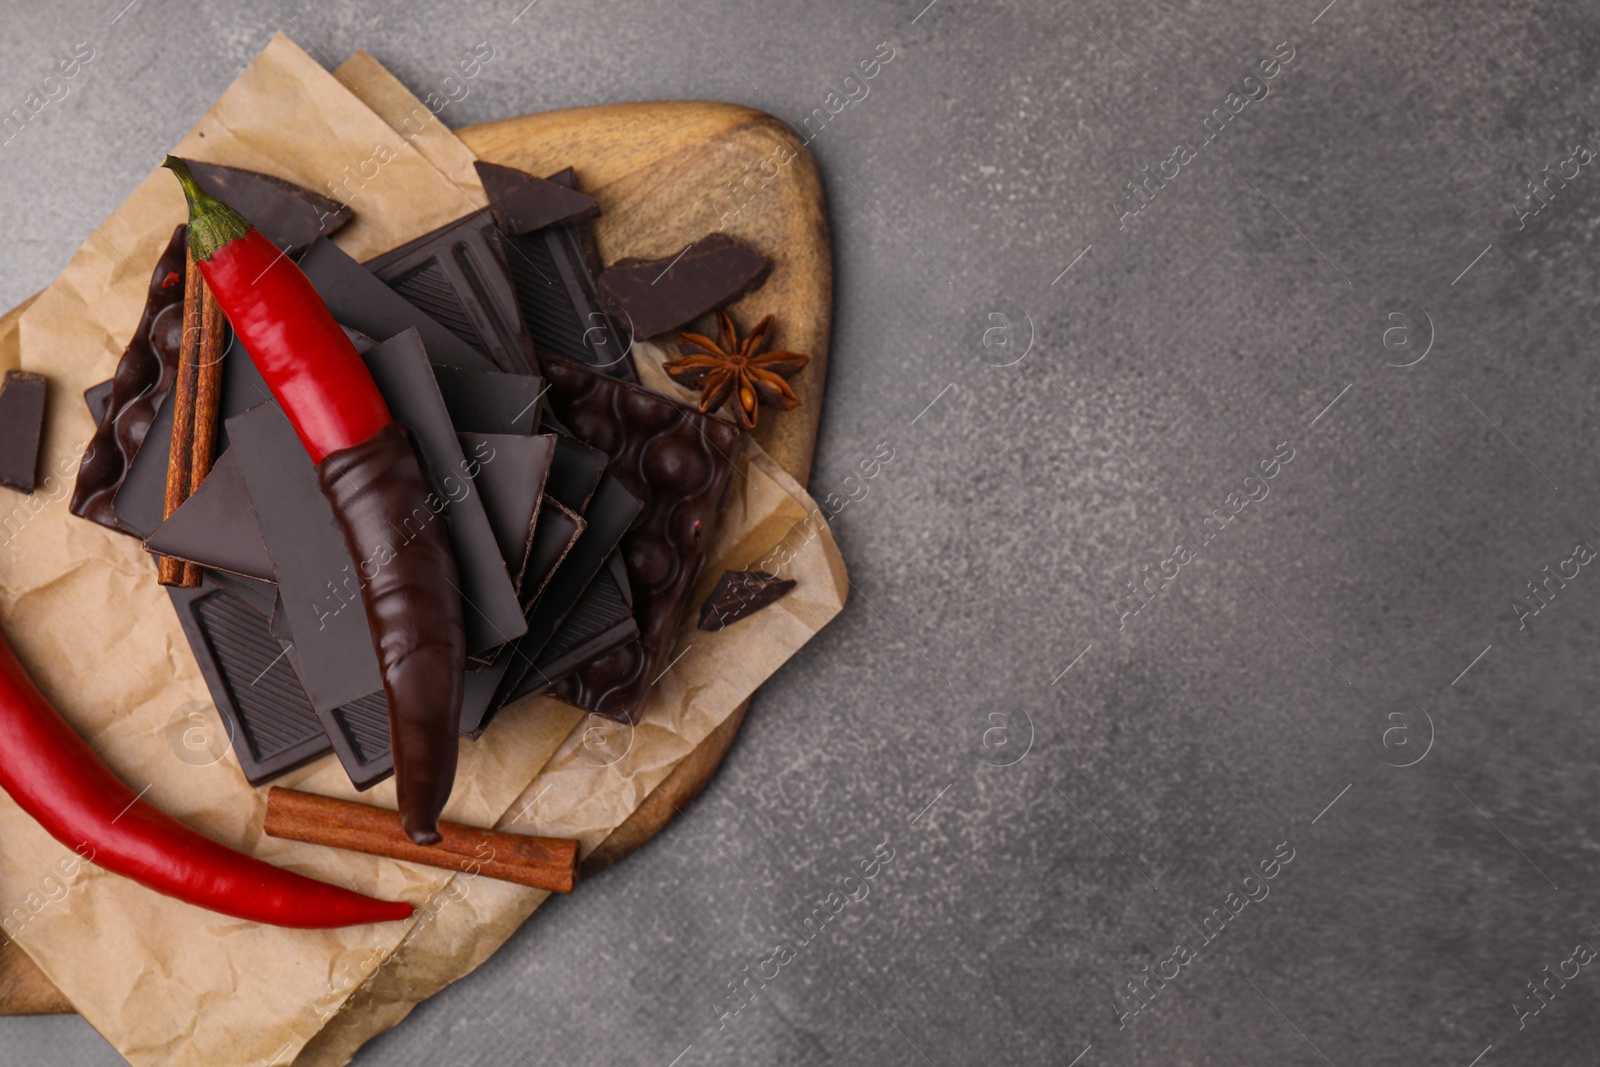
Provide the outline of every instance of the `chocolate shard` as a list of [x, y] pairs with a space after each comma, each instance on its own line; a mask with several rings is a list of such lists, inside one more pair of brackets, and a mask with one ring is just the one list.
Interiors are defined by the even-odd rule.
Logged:
[[[581, 223], [568, 226], [553, 226], [525, 235], [503, 235], [503, 242], [523, 317], [541, 360], [552, 355], [573, 360], [630, 381], [639, 380], [630, 356], [632, 340], [602, 307], [596, 294], [594, 278], [600, 268], [589, 225]], [[550, 176], [550, 182], [570, 189], [576, 186], [571, 169]]]
[[104, 417], [111, 401], [111, 397], [114, 381], [110, 379], [87, 388], [83, 394], [84, 402], [97, 426]]
[[532, 375], [536, 368], [534, 344], [525, 326], [500, 234], [486, 214], [474, 212], [365, 263], [366, 270], [493, 362], [499, 371]]
[[237, 456], [231, 448], [219, 454], [209, 474], [198, 489], [145, 540], [145, 547], [152, 552], [269, 583], [275, 580], [274, 568], [261, 538], [260, 528]]
[[340, 324], [381, 342], [411, 328], [418, 329], [433, 364], [490, 371], [498, 369], [488, 357], [381, 281], [331, 241], [317, 240], [298, 263]]
[[548, 495], [543, 499], [531, 542], [520, 591], [525, 608], [531, 610], [545, 591], [549, 581], [581, 536], [587, 525], [585, 518]]
[[192, 174], [205, 192], [233, 207], [274, 244], [292, 254], [302, 251], [319, 237], [330, 236], [353, 218], [351, 209], [337, 201], [285, 180], [250, 170], [191, 160], [186, 160]]
[[683, 326], [702, 315], [731, 303], [765, 282], [772, 269], [770, 259], [754, 249], [722, 233], [714, 233], [694, 242], [676, 255], [657, 260], [623, 259], [600, 273], [596, 289], [605, 308], [620, 321], [630, 325], [634, 337], [653, 337]]
[[42, 375], [16, 370], [8, 371], [0, 388], [0, 484], [29, 495], [35, 488], [39, 453], [41, 444], [48, 388], [47, 381]]
[[[114, 502], [175, 379], [182, 329], [185, 263], [186, 225], [179, 225], [155, 266], [140, 321], [116, 368], [108, 405], [82, 458], [69, 509], [71, 513], [117, 531], [147, 535], [155, 526], [131, 531], [119, 523]], [[164, 492], [166, 457], [164, 447], [160, 467]]]
[[545, 690], [568, 677], [593, 660], [637, 638], [639, 631], [633, 615], [633, 599], [631, 589], [620, 553], [614, 552], [607, 558], [606, 565], [585, 590], [517, 689], [509, 695], [512, 701], [530, 693]]
[[[226, 736], [250, 784], [259, 785], [330, 751], [330, 745], [319, 720], [278, 642], [269, 633], [267, 618], [250, 605], [219, 588], [208, 578], [196, 589], [168, 588], [170, 597], [225, 728]], [[222, 745], [192, 745], [193, 729], [186, 723], [174, 751], [183, 761], [214, 762], [225, 750]]]
[[512, 576], [513, 584], [520, 589], [527, 563], [544, 488], [555, 449], [554, 436], [460, 433], [459, 437], [465, 454], [474, 457], [476, 468], [472, 475], [503, 559]]
[[644, 502], [643, 510], [621, 542], [641, 636], [590, 663], [555, 687], [554, 694], [568, 703], [619, 720], [637, 721], [650, 688], [666, 665], [690, 592], [704, 562], [701, 545], [722, 509], [745, 438], [738, 428], [667, 398], [569, 362], [552, 360], [547, 368], [553, 410], [577, 438], [609, 454], [608, 475]]
[[719, 631], [781, 599], [796, 587], [797, 583], [794, 579], [782, 579], [773, 574], [755, 570], [736, 571], [729, 570], [724, 572], [710, 595], [701, 607], [699, 625], [700, 630], [712, 632]]
[[573, 189], [515, 168], [477, 160], [474, 164], [489, 201], [491, 213], [504, 232], [519, 235], [556, 225], [570, 225], [598, 217], [601, 212], [596, 199]]
[[459, 432], [494, 434], [535, 434], [543, 409], [544, 382], [538, 377], [492, 371], [470, 370], [434, 365], [433, 372], [453, 424]]

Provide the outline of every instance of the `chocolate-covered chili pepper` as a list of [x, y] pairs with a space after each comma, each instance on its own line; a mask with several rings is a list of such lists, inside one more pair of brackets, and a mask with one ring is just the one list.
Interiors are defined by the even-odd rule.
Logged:
[[143, 800], [117, 778], [38, 690], [4, 638], [0, 634], [0, 787], [54, 838], [97, 865], [162, 893], [232, 917], [293, 928], [329, 928], [406, 919], [414, 912], [410, 904], [382, 901], [289, 872], [228, 848], [196, 832]]
[[466, 650], [457, 570], [444, 522], [426, 522], [417, 530], [416, 514], [430, 515], [428, 485], [408, 435], [393, 419], [364, 362], [301, 270], [235, 211], [201, 190], [182, 161], [169, 156], [163, 165], [177, 174], [190, 207], [189, 240], [196, 262], [224, 312], [318, 469], [319, 481], [364, 579], [361, 593], [387, 696], [400, 812], [407, 834], [421, 845], [440, 841], [436, 823], [454, 782]]

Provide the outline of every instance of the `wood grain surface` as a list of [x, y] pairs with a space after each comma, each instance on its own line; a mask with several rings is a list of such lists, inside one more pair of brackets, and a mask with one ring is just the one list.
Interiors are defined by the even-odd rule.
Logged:
[[[755, 438], [801, 485], [808, 483], [823, 398], [832, 316], [832, 252], [824, 193], [814, 161], [791, 128], [769, 114], [735, 105], [699, 102], [651, 102], [565, 110], [498, 121], [455, 131], [480, 158], [546, 175], [573, 166], [581, 188], [597, 198], [604, 212], [596, 224], [596, 237], [605, 263], [629, 256], [670, 258], [696, 239], [718, 229], [751, 244], [772, 258], [775, 268], [766, 284], [730, 309], [743, 329], [770, 312], [777, 317], [776, 346], [813, 355], [809, 366], [789, 382], [804, 403], [789, 413], [764, 412]], [[679, 763], [641, 806], [582, 862], [583, 877], [590, 877], [624, 858], [656, 836], [706, 787], [735, 739], [749, 709], [748, 700]], [[8, 941], [0, 945], [0, 1015], [67, 1013], [73, 1008], [20, 950]], [[27, 302], [0, 318], [0, 370], [16, 364], [15, 320]]]

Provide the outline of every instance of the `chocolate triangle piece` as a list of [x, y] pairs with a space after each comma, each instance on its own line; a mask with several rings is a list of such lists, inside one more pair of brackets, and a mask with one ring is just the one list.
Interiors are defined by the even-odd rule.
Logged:
[[264, 544], [248, 490], [235, 452], [231, 448], [218, 455], [212, 469], [198, 489], [146, 539], [145, 548], [151, 552], [268, 582], [275, 581], [275, 573]]
[[495, 367], [506, 373], [534, 374], [536, 370], [535, 349], [523, 320], [501, 235], [486, 212], [474, 212], [365, 263], [365, 267], [378, 279], [492, 361]]
[[203, 190], [234, 208], [274, 244], [292, 254], [302, 251], [321, 236], [330, 236], [353, 218], [351, 209], [337, 201], [285, 180], [250, 170], [191, 160], [187, 160], [190, 170]]
[[48, 386], [44, 376], [18, 370], [7, 371], [0, 389], [0, 485], [31, 495], [36, 485], [37, 467], [45, 414]]
[[623, 324], [631, 326], [632, 337], [651, 338], [682, 327], [698, 317], [731, 303], [765, 282], [773, 265], [762, 253], [722, 233], [714, 233], [692, 243], [676, 255], [654, 260], [623, 259], [600, 273], [596, 289], [604, 307]]
[[522, 436], [506, 434], [460, 433], [459, 437], [470, 464], [477, 466], [473, 478], [501, 553], [515, 585], [520, 589], [527, 564], [535, 526], [556, 443], [554, 436]]
[[729, 570], [724, 572], [710, 595], [702, 606], [698, 625], [700, 630], [713, 632], [721, 630], [779, 600], [795, 588], [798, 583], [792, 579], [782, 579], [773, 574], [755, 570], [737, 571]]
[[543, 501], [534, 527], [520, 592], [525, 609], [529, 611], [542, 595], [550, 579], [579, 539], [587, 525], [586, 519], [547, 494]]
[[643, 510], [621, 543], [636, 603], [639, 638], [591, 662], [556, 687], [553, 693], [565, 702], [619, 720], [637, 721], [651, 688], [669, 664], [679, 621], [704, 560], [702, 548], [721, 512], [746, 438], [738, 428], [670, 399], [569, 362], [551, 361], [546, 367], [553, 411], [575, 436], [609, 454], [608, 474], [643, 502]]
[[434, 365], [433, 372], [455, 428], [461, 432], [526, 435], [537, 433], [544, 407], [544, 381], [534, 376], [479, 370], [470, 370]]
[[[178, 350], [181, 343], [187, 227], [178, 225], [152, 271], [145, 307], [133, 336], [119, 359], [106, 407], [97, 420], [97, 428], [80, 463], [69, 512], [117, 531], [147, 535], [154, 525], [131, 531], [120, 523], [114, 501], [130, 473], [164, 399], [176, 377]], [[163, 445], [161, 463], [163, 490], [167, 455]]]
[[556, 225], [569, 225], [599, 217], [600, 207], [594, 197], [518, 169], [478, 160], [474, 164], [485, 191], [495, 220], [506, 233], [519, 235]]
[[[554, 226], [526, 235], [503, 235], [503, 242], [523, 317], [541, 360], [553, 355], [579, 362], [625, 380], [638, 381], [630, 355], [632, 340], [602, 307], [596, 294], [594, 279], [600, 268], [589, 225], [582, 223], [568, 226]], [[571, 169], [550, 176], [550, 182], [570, 189], [576, 185]]]

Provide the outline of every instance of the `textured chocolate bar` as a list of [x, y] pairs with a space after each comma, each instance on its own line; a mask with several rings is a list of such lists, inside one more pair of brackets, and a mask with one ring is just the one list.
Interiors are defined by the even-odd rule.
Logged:
[[637, 338], [652, 337], [677, 329], [706, 313], [729, 304], [764, 283], [771, 271], [771, 261], [759, 252], [722, 233], [714, 233], [694, 242], [675, 255], [656, 260], [624, 259], [599, 274], [596, 287], [602, 305]]
[[[116, 368], [107, 408], [98, 419], [96, 431], [81, 460], [69, 512], [115, 530], [146, 536], [155, 525], [129, 531], [118, 520], [114, 502], [175, 379], [183, 322], [186, 226], [179, 225], [153, 270], [142, 316]], [[164, 486], [166, 450], [162, 448], [161, 469]]]
[[382, 342], [410, 328], [418, 329], [433, 364], [490, 371], [498, 369], [489, 358], [376, 278], [373, 274], [328, 240], [318, 239], [308, 250], [298, 263], [340, 324]]
[[35, 489], [39, 453], [43, 430], [48, 388], [46, 379], [42, 375], [16, 370], [6, 373], [0, 385], [0, 484], [30, 495]]
[[671, 646], [691, 589], [704, 562], [700, 545], [721, 512], [745, 438], [736, 427], [672, 400], [568, 362], [550, 361], [546, 369], [553, 411], [579, 439], [609, 454], [608, 474], [644, 502], [643, 511], [622, 542], [640, 633], [639, 638], [597, 659], [555, 687], [555, 694], [571, 704], [620, 720], [636, 720], [650, 688], [672, 652]]
[[[600, 305], [593, 280], [598, 264], [585, 224], [570, 226], [553, 226], [524, 236], [504, 236], [503, 241], [522, 314], [540, 359], [553, 354], [635, 382], [638, 378], [630, 357], [632, 339]], [[552, 182], [572, 188], [574, 181], [571, 169], [552, 176]]]
[[267, 619], [254, 608], [207, 580], [195, 589], [168, 588], [168, 592], [247, 779], [255, 786], [329, 752], [330, 746], [321, 723], [278, 642], [269, 633]]
[[599, 216], [600, 209], [595, 199], [572, 188], [517, 169], [484, 161], [475, 161], [474, 165], [489, 201], [491, 213], [505, 234], [519, 235], [554, 225], [573, 225]]
[[378, 279], [492, 360], [495, 366], [506, 373], [535, 374], [534, 345], [525, 326], [500, 236], [488, 214], [476, 211], [364, 264]]
[[287, 181], [254, 171], [187, 159], [191, 172], [202, 189], [235, 209], [274, 244], [292, 254], [304, 249], [321, 236], [330, 236], [350, 221], [353, 215], [350, 209], [337, 201]]

